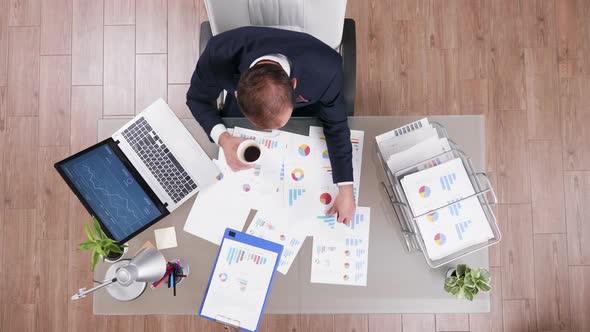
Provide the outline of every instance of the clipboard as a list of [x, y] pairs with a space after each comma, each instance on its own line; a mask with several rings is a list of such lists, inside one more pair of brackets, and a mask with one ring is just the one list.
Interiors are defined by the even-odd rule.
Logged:
[[283, 249], [283, 245], [269, 241], [228, 228], [226, 228], [199, 311], [199, 316], [213, 321], [245, 331], [252, 332], [258, 329]]

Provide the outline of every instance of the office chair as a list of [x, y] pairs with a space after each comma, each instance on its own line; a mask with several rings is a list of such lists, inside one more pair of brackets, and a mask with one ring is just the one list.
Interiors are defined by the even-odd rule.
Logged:
[[308, 33], [319, 39], [339, 52], [343, 58], [343, 90], [345, 106], [348, 116], [354, 116], [354, 108], [356, 84], [356, 33], [354, 20], [345, 18], [346, 0], [209, 0], [205, 0], [209, 21], [201, 23], [200, 38], [200, 54], [204, 51], [208, 41], [214, 35], [243, 26], [262, 26], [278, 28]]

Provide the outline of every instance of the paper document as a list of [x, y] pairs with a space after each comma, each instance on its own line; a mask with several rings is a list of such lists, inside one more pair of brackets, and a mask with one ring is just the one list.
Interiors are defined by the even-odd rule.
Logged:
[[456, 158], [452, 160], [437, 166], [432, 167], [419, 172], [410, 174], [401, 179], [401, 183], [411, 209], [415, 217], [451, 203], [455, 200], [461, 197], [467, 197], [475, 193], [475, 192], [461, 159]]
[[370, 207], [358, 207], [349, 227], [337, 222], [335, 216], [317, 216], [314, 226], [314, 234], [311, 273], [311, 282], [347, 285], [366, 286], [367, 282], [369, 240], [370, 224]]
[[[353, 191], [356, 203], [358, 206], [358, 202], [362, 165], [362, 157], [364, 142], [364, 131], [356, 130], [351, 130], [351, 137], [353, 168]], [[318, 138], [325, 142], [325, 138], [322, 127], [314, 126], [310, 126], [309, 133], [309, 137]], [[327, 148], [327, 145], [325, 152], [322, 156], [322, 167], [328, 167], [331, 172], [331, 165]]]
[[390, 131], [375, 137], [379, 149], [383, 158], [387, 161], [392, 155], [403, 151], [421, 142], [430, 138], [438, 138], [438, 132], [429, 122], [427, 118], [425, 118], [420, 120]]
[[250, 331], [256, 330], [274, 270], [277, 258], [277, 253], [240, 242], [225, 237], [217, 262], [214, 268], [208, 290], [201, 309], [201, 315], [244, 328]]
[[412, 132], [415, 131], [426, 128], [431, 128], [428, 118], [424, 118], [419, 120], [395, 129], [375, 137], [377, 143], [379, 144], [385, 141], [399, 137], [403, 136]]
[[396, 138], [391, 140], [385, 141], [379, 144], [379, 147], [386, 161], [391, 155], [398, 153], [407, 149], [417, 144], [430, 138], [438, 138], [438, 133], [436, 129], [432, 128], [427, 128], [418, 130]]
[[[447, 138], [430, 137], [430, 138], [411, 147], [404, 151], [399, 152], [390, 156], [386, 163], [394, 176], [395, 173], [425, 161], [443, 153], [451, 150], [450, 145]], [[434, 161], [425, 162], [422, 168], [423, 169], [437, 165], [443, 162], [439, 161], [432, 162]]]
[[[280, 244], [284, 246], [283, 252], [278, 265], [277, 271], [283, 274], [287, 274], [303, 243], [306, 237], [304, 230], [300, 229], [294, 225], [289, 225], [287, 220], [284, 216], [282, 209], [278, 209], [271, 213], [266, 213], [259, 210], [245, 233], [267, 240]], [[269, 207], [264, 209], [266, 211], [273, 209]]]
[[252, 191], [246, 191], [242, 182], [231, 174], [228, 174], [216, 183], [202, 190], [197, 196], [188, 217], [184, 227], [184, 231], [219, 245], [223, 237], [226, 228], [230, 228], [242, 230], [251, 209], [253, 198], [248, 198]]
[[426, 253], [430, 259], [435, 260], [442, 258], [473, 245], [485, 242], [494, 236], [491, 229], [485, 214], [477, 197], [472, 197], [452, 204], [447, 207], [428, 214], [416, 220], [426, 248]]

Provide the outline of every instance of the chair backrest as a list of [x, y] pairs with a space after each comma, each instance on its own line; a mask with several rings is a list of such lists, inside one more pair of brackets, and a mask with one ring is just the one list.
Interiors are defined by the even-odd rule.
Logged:
[[346, 6], [346, 0], [205, 0], [206, 7], [213, 35], [244, 26], [265, 26], [309, 33], [333, 48], [337, 49], [341, 43]]

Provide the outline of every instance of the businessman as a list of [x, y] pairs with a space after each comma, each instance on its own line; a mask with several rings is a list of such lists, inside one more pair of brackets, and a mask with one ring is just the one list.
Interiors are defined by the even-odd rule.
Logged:
[[339, 193], [327, 215], [337, 214], [337, 220], [348, 224], [356, 209], [353, 193], [352, 149], [342, 93], [342, 60], [339, 54], [324, 43], [308, 34], [272, 28], [258, 27], [243, 27], [220, 34], [212, 38], [198, 61], [187, 95], [187, 104], [196, 119], [213, 141], [223, 148], [228, 165], [235, 171], [251, 167], [240, 162], [237, 157], [237, 147], [244, 139], [231, 136], [226, 130], [216, 106], [216, 99], [223, 90], [227, 91], [223, 112], [232, 117], [245, 116], [257, 129], [266, 130], [283, 128], [293, 114], [312, 109], [322, 122], [333, 170], [333, 181], [338, 184]]

